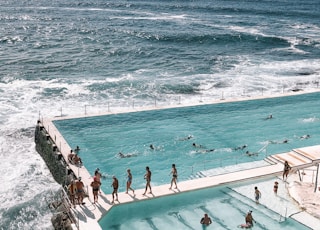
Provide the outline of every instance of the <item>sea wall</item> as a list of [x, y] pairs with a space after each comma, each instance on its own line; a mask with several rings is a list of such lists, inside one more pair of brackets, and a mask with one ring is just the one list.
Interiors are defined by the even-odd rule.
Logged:
[[44, 160], [52, 175], [57, 183], [61, 184], [61, 190], [56, 193], [52, 198], [51, 202], [49, 206], [51, 210], [54, 214], [51, 219], [52, 224], [54, 229], [58, 230], [63, 229], [67, 230], [78, 229], [78, 227], [72, 227], [76, 222], [74, 216], [70, 207], [70, 202], [68, 198], [67, 191], [65, 190], [66, 186], [70, 183], [70, 180], [74, 179], [74, 174], [63, 157], [61, 153], [57, 147], [54, 140], [50, 136], [39, 120], [35, 130], [35, 136], [36, 150], [41, 156]]
[[62, 155], [54, 142], [42, 124], [38, 121], [35, 131], [35, 136], [36, 150], [41, 156], [44, 160], [54, 178], [57, 182], [63, 186], [68, 184], [68, 178], [70, 178], [70, 174], [72, 174], [72, 171], [68, 169], [68, 166]]

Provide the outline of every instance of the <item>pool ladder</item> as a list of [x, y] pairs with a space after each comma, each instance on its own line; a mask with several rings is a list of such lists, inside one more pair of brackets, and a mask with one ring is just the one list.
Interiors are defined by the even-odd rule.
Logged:
[[284, 216], [280, 214], [279, 217], [279, 222], [283, 222], [286, 221], [287, 217], [287, 206], [285, 209], [285, 215]]

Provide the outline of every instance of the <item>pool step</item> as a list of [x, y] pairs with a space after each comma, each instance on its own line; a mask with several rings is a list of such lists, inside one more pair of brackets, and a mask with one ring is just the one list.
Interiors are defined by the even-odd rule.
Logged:
[[278, 163], [283, 163], [286, 161], [288, 161], [289, 165], [293, 168], [302, 168], [307, 166], [305, 165], [309, 165], [312, 164], [312, 159], [309, 158], [307, 154], [306, 156], [307, 153], [303, 154], [304, 152], [301, 150], [296, 149], [286, 153], [279, 154], [275, 154], [267, 157], [268, 160], [277, 162]]
[[263, 214], [265, 216], [267, 216], [272, 219], [276, 221], [281, 222], [285, 220], [284, 218], [281, 218], [281, 214], [276, 212], [261, 204], [260, 204], [258, 209], [253, 208], [256, 207], [256, 204], [254, 200], [243, 195], [235, 191], [235, 190], [230, 189], [226, 191], [223, 192], [232, 198], [230, 203], [234, 205], [234, 207], [238, 207], [239, 209], [243, 211], [243, 210], [247, 211], [248, 210], [255, 210], [255, 212], [259, 212]]
[[265, 161], [269, 164], [274, 165], [272, 164], [277, 164], [278, 162], [278, 161], [269, 156], [263, 160]]
[[189, 179], [193, 180], [191, 179], [197, 179], [205, 177], [208, 177], [200, 171], [201, 172], [198, 172], [195, 174], [190, 175], [188, 178]]
[[245, 170], [250, 169], [267, 166], [271, 164], [270, 163], [264, 160], [260, 160], [262, 161], [257, 161], [242, 163], [236, 165], [232, 165], [223, 167], [215, 168], [212, 169], [199, 171], [194, 174], [190, 175], [189, 179], [196, 179], [205, 177], [209, 177], [219, 175], [235, 172]]

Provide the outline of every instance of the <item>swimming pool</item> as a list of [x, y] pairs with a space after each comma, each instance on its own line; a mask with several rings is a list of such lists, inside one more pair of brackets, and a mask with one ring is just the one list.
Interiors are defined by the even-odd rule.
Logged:
[[[147, 164], [152, 170], [152, 186], [170, 183], [169, 173], [173, 162], [177, 165], [180, 180], [186, 180], [202, 175], [201, 172], [214, 168], [265, 159], [266, 155], [288, 151], [295, 148], [318, 144], [319, 130], [319, 120], [318, 113], [320, 93], [308, 94], [266, 99], [214, 104], [146, 111], [53, 121], [55, 125], [65, 138], [70, 146], [81, 146], [80, 155], [87, 169], [93, 173], [97, 167], [106, 175], [116, 175], [120, 183], [119, 191], [125, 191], [126, 169], [130, 167], [134, 177], [133, 188], [142, 188], [146, 185], [143, 177]], [[110, 180], [102, 180], [102, 188], [105, 193], [111, 193]], [[136, 156], [128, 158], [121, 158], [117, 156], [120, 151], [125, 154], [132, 154]], [[257, 152], [261, 150], [258, 155], [248, 157], [244, 151]], [[234, 148], [244, 145], [248, 146], [242, 150], [234, 150]], [[306, 134], [310, 134], [312, 138], [304, 139], [299, 138]], [[194, 148], [191, 143], [204, 146], [202, 148]], [[154, 145], [156, 150], [149, 149], [150, 144]], [[273, 115], [273, 119], [266, 119], [269, 114]], [[289, 143], [281, 143], [286, 139]], [[274, 144], [267, 144], [270, 140]], [[213, 152], [207, 151], [214, 148]], [[185, 138], [191, 135], [191, 139]]]
[[[230, 186], [222, 186], [189, 192], [181, 193], [175, 195], [130, 203], [125, 205], [118, 205], [113, 207], [99, 222], [102, 229], [133, 229], [201, 229], [200, 221], [201, 217], [206, 213], [210, 216], [213, 222], [208, 229], [219, 229], [223, 230], [228, 229], [237, 229], [237, 226], [244, 223], [244, 218], [249, 209], [253, 211], [253, 216], [256, 221], [253, 229], [259, 229], [268, 230], [273, 229], [298, 230], [311, 229], [289, 218], [285, 220], [277, 213], [263, 205], [256, 205], [252, 198], [244, 196], [235, 190], [240, 186], [249, 186], [245, 183]], [[268, 200], [271, 202], [275, 199], [279, 199], [285, 194], [279, 194], [279, 197], [275, 198], [272, 192], [268, 194], [262, 187], [263, 182], [256, 181], [263, 192], [263, 199]], [[275, 205], [286, 207], [283, 203], [276, 200]], [[273, 182], [272, 178], [269, 182]], [[294, 211], [299, 213], [299, 210]]]

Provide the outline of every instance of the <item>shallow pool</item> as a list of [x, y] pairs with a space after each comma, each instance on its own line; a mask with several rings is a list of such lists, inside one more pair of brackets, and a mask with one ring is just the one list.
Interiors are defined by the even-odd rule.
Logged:
[[[231, 187], [222, 186], [189, 192], [182, 193], [175, 195], [130, 203], [125, 205], [118, 205], [113, 207], [106, 216], [99, 221], [100, 226], [104, 229], [112, 230], [113, 229], [129, 229], [133, 230], [148, 229], [201, 229], [200, 218], [206, 213], [210, 216], [213, 222], [207, 229], [224, 230], [228, 229], [232, 230], [237, 228], [240, 224], [245, 223], [245, 215], [249, 210], [253, 210], [253, 218], [257, 221], [253, 229], [271, 230], [272, 229], [298, 230], [311, 229], [290, 218], [285, 219], [277, 213], [263, 205], [256, 205], [252, 198], [244, 196], [236, 191], [236, 184]], [[263, 199], [271, 201], [275, 198], [272, 193], [268, 193], [264, 190]], [[286, 206], [283, 203], [276, 203], [277, 206], [281, 205]], [[242, 186], [247, 186], [243, 183]]]

